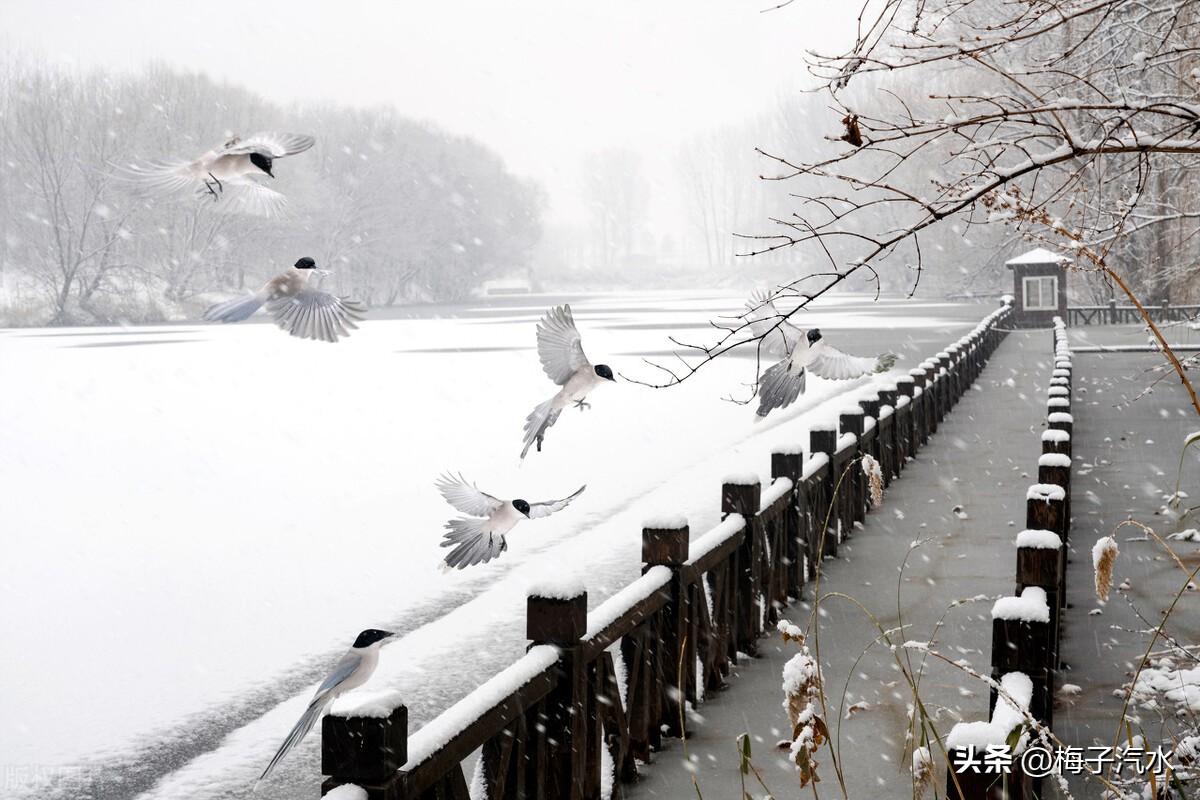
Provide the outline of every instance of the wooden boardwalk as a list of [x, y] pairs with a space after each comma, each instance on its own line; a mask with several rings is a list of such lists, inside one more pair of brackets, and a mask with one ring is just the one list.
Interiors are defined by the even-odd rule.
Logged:
[[[1025, 488], [1034, 482], [1051, 364], [1047, 331], [1010, 333], [976, 382], [903, 474], [888, 490], [884, 505], [866, 518], [865, 525], [824, 568], [821, 593], [844, 593], [865, 606], [886, 627], [899, 626], [898, 597], [906, 627], [901, 639], [923, 641], [936, 637], [939, 650], [965, 658], [986, 674], [990, 670], [991, 600], [1013, 592], [1014, 536], [1025, 526]], [[908, 693], [889, 653], [876, 644], [877, 628], [852, 601], [834, 597], [822, 603], [818, 656], [827, 679], [828, 725], [840, 752], [841, 772], [850, 797], [910, 797], [910, 773], [906, 747]], [[706, 798], [740, 797], [741, 778], [734, 738], [744, 731], [752, 736], [754, 762], [777, 797], [798, 796], [795, 765], [774, 745], [791, 734], [782, 702], [781, 671], [796, 648], [775, 638], [760, 643], [758, 658], [741, 660], [728, 690], [706, 703], [695, 717], [686, 760], [680, 742], [672, 739], [626, 795], [632, 798], [694, 798], [693, 774]], [[943, 735], [959, 719], [982, 719], [987, 708], [987, 686], [973, 684], [960, 670], [930, 662], [920, 690]], [[837, 772], [825, 749], [818, 753], [824, 796], [839, 796]], [[806, 601], [784, 614], [802, 627], [807, 624], [811, 607]], [[950, 602], [983, 595], [988, 599], [965, 603], [947, 612]], [[965, 518], [953, 512], [960, 505]]]

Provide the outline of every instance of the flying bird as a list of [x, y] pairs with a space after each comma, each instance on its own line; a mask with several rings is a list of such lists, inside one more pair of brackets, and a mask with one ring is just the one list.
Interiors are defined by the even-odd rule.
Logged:
[[396, 635], [391, 632], [368, 628], [360, 633], [352, 646], [342, 657], [318, 688], [304, 713], [288, 735], [256, 783], [265, 779], [291, 750], [301, 742], [332, 702], [342, 694], [366, 683], [374, 672], [378, 662], [378, 652], [383, 642]]
[[451, 520], [445, 524], [447, 531], [440, 546], [453, 548], [444, 560], [447, 567], [460, 569], [496, 558], [507, 549], [505, 536], [522, 518], [537, 519], [546, 517], [566, 507], [586, 489], [586, 484], [564, 499], [530, 503], [522, 499], [502, 500], [481, 491], [463, 477], [444, 474], [436, 484], [446, 501], [460, 512], [468, 516]]
[[357, 329], [356, 321], [362, 320], [366, 310], [365, 305], [355, 300], [334, 295], [309, 286], [310, 276], [314, 274], [325, 276], [333, 273], [316, 268], [315, 259], [304, 257], [298, 260], [291, 269], [271, 279], [256, 293], [211, 306], [203, 314], [203, 320], [227, 323], [242, 321], [252, 316], [264, 303], [278, 326], [296, 337], [334, 342], [341, 336], [349, 336], [349, 329]]
[[311, 136], [288, 133], [262, 132], [243, 139], [236, 136], [192, 161], [160, 161], [126, 167], [121, 175], [125, 179], [136, 183], [146, 192], [163, 195], [190, 193], [211, 197], [220, 211], [274, 218], [282, 214], [286, 206], [286, 196], [258, 181], [264, 176], [274, 179], [274, 160], [304, 152], [316, 142]]
[[537, 406], [527, 417], [524, 427], [524, 445], [521, 455], [522, 461], [535, 443], [540, 453], [546, 429], [554, 425], [562, 411], [570, 403], [581, 410], [591, 407], [585, 397], [604, 381], [616, 382], [611, 368], [604, 364], [591, 365], [586, 356], [569, 305], [562, 305], [547, 311], [537, 325], [537, 348], [544, 372], [560, 389], [555, 395]]
[[823, 378], [833, 380], [850, 380], [869, 374], [887, 371], [895, 364], [896, 356], [888, 352], [872, 358], [853, 356], [842, 352], [826, 343], [819, 329], [803, 330], [792, 324], [777, 310], [770, 296], [762, 291], [755, 293], [747, 304], [746, 316], [752, 333], [761, 339], [763, 351], [774, 356], [780, 356], [781, 360], [764, 372], [759, 382], [758, 393], [760, 402], [756, 413], [759, 419], [764, 418], [774, 409], [787, 407], [805, 391], [807, 371]]

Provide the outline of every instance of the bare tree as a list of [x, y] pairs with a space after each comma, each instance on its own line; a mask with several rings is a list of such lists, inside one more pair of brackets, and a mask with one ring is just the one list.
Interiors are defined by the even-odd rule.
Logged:
[[[927, 244], [938, 230], [952, 224], [969, 228], [1000, 223], [1021, 235], [1075, 251], [1082, 266], [1136, 301], [1134, 284], [1144, 291], [1178, 278], [1195, 262], [1200, 201], [1192, 188], [1200, 172], [1200, 105], [1197, 100], [1200, 30], [1196, 5], [1186, 0], [1064, 0], [1008, 3], [991, 0], [886, 0], [863, 6], [857, 42], [842, 54], [810, 54], [810, 72], [822, 83], [837, 146], [828, 156], [806, 159], [763, 151], [778, 167], [772, 179], [787, 183], [800, 206], [789, 215], [772, 218], [773, 230], [747, 237], [749, 256], [800, 247], [823, 257], [830, 267], [776, 286], [775, 298], [796, 300], [779, 322], [854, 275], [864, 275], [878, 287], [881, 268], [901, 269], [914, 290], [928, 264]], [[672, 386], [736, 347], [762, 345], [744, 317], [719, 323], [713, 341], [682, 343], [677, 364], [655, 364], [665, 376], [649, 385]], [[1141, 236], [1164, 237], [1168, 245], [1148, 248]]]

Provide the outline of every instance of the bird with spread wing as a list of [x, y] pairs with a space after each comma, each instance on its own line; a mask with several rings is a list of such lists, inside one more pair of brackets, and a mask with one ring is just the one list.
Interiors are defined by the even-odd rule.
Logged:
[[117, 176], [136, 184], [145, 192], [158, 195], [179, 195], [187, 193], [210, 197], [218, 211], [264, 217], [278, 217], [284, 212], [287, 202], [286, 196], [257, 180], [265, 176], [275, 179], [274, 160], [304, 152], [314, 146], [315, 140], [312, 136], [288, 133], [261, 132], [243, 139], [235, 136], [193, 160], [158, 161], [140, 165], [130, 165], [119, 172]]
[[357, 328], [356, 321], [361, 321], [367, 307], [358, 301], [322, 291], [309, 285], [311, 274], [330, 275], [330, 271], [318, 269], [314, 259], [305, 256], [296, 262], [291, 269], [273, 278], [255, 293], [211, 306], [202, 314], [205, 320], [227, 323], [244, 321], [265, 304], [278, 326], [295, 337], [334, 342], [341, 336], [349, 336], [349, 330]]
[[616, 382], [611, 367], [604, 364], [592, 365], [584, 353], [579, 332], [575, 325], [570, 306], [564, 304], [547, 311], [537, 325], [537, 349], [545, 374], [560, 388], [557, 393], [534, 408], [527, 417], [524, 427], [524, 444], [521, 456], [522, 461], [534, 444], [540, 452], [546, 430], [554, 425], [562, 411], [571, 403], [581, 410], [591, 406], [585, 401], [590, 392], [605, 381]]
[[889, 370], [897, 362], [894, 354], [886, 353], [873, 357], [860, 357], [847, 354], [829, 345], [817, 328], [804, 330], [794, 325], [778, 311], [770, 294], [761, 290], [754, 293], [746, 305], [745, 317], [753, 335], [760, 340], [762, 352], [782, 359], [762, 374], [758, 385], [759, 406], [756, 413], [759, 419], [764, 418], [774, 409], [787, 407], [806, 390], [806, 375], [809, 371], [821, 378], [832, 380], [848, 380]]
[[586, 488], [586, 484], [565, 498], [531, 503], [522, 499], [507, 501], [496, 498], [480, 490], [461, 475], [457, 476], [446, 474], [435, 484], [447, 502], [465, 516], [448, 521], [441, 547], [453, 548], [444, 560], [447, 567], [460, 569], [489, 561], [497, 557], [507, 549], [506, 536], [521, 519], [541, 519], [563, 509], [579, 496]]

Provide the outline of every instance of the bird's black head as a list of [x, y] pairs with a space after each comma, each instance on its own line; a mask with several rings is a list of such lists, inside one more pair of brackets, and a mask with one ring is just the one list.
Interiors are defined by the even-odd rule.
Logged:
[[375, 629], [367, 629], [360, 633], [354, 643], [353, 648], [364, 648], [381, 641], [396, 634], [391, 632]]
[[820, 330], [816, 328], [808, 330], [806, 335], [809, 345], [814, 344], [822, 338]]
[[599, 364], [594, 367], [594, 371], [596, 375], [604, 379], [615, 382], [614, 374], [609, 366], [603, 364]]
[[302, 257], [294, 264], [294, 268], [299, 269], [314, 269], [316, 266], [315, 260], [310, 257]]
[[523, 515], [528, 517], [530, 512], [530, 504], [526, 501], [522, 499], [516, 499], [512, 501], [512, 506]]
[[252, 164], [273, 178], [272, 165], [273, 161], [272, 157], [256, 152], [252, 152], [249, 157]]

